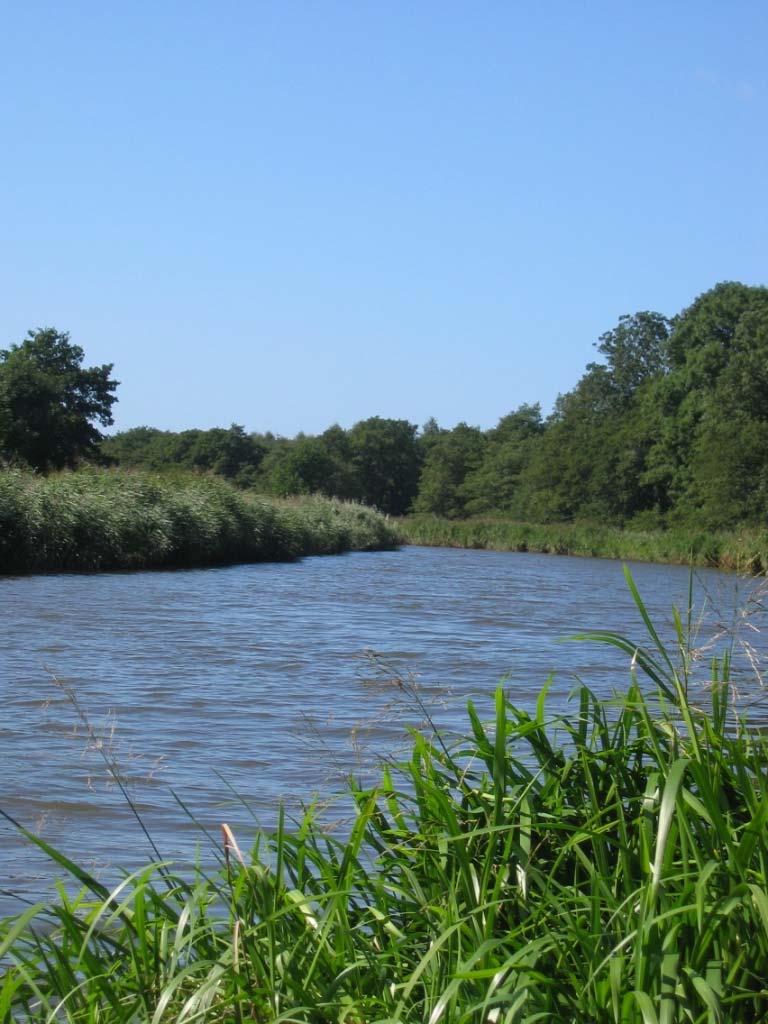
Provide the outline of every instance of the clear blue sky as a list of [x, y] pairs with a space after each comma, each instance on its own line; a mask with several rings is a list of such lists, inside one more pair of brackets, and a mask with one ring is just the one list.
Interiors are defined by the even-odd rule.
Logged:
[[84, 347], [88, 363], [114, 362], [120, 386], [115, 428], [148, 424], [170, 429], [238, 423], [287, 435], [376, 415], [490, 425], [521, 402], [540, 400], [547, 411], [559, 391], [570, 390], [593, 355], [592, 343], [624, 313], [649, 308], [672, 314], [721, 279], [768, 284], [768, 2], [750, 2], [419, 2], [228, 2], [30, 3], [5, 7], [0, 32], [0, 348], [21, 339], [29, 327], [55, 325]]

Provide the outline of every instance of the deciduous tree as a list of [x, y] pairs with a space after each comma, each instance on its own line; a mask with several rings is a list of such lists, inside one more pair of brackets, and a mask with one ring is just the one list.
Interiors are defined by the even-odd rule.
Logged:
[[112, 364], [83, 367], [84, 352], [80, 347], [71, 343], [68, 333], [46, 328], [30, 332], [21, 343], [0, 351], [0, 450], [6, 460], [18, 460], [40, 470], [70, 466], [94, 454], [101, 435], [94, 422], [106, 426], [113, 422], [111, 412], [118, 383], [111, 378]]

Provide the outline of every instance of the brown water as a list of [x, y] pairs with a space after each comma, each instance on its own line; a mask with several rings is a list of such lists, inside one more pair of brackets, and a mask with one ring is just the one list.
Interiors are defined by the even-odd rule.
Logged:
[[[189, 859], [201, 834], [173, 798], [173, 789], [208, 827], [229, 820], [246, 839], [256, 820], [269, 826], [281, 797], [291, 804], [336, 790], [345, 772], [369, 767], [376, 755], [398, 749], [406, 723], [418, 724], [420, 715], [393, 680], [395, 673], [413, 676], [440, 726], [463, 728], [465, 699], [473, 696], [482, 712], [502, 676], [514, 701], [529, 706], [549, 673], [556, 672], [549, 706], [562, 709], [578, 677], [604, 695], [627, 684], [629, 665], [623, 656], [583, 643], [562, 643], [557, 639], [580, 630], [611, 629], [644, 641], [644, 631], [617, 561], [412, 547], [396, 552], [307, 559], [294, 564], [264, 564], [192, 571], [43, 576], [0, 579], [4, 615], [0, 659], [0, 779], [0, 807], [68, 853], [109, 876], [108, 864], [136, 867], [152, 856], [65, 692], [52, 681], [54, 676], [75, 694], [105, 752], [119, 765], [164, 857]], [[0, 889], [26, 896], [41, 891], [51, 873], [44, 860], [0, 823]], [[686, 606], [689, 574], [685, 568], [639, 564], [631, 568], [651, 613], [668, 632], [672, 603]], [[706, 570], [696, 577], [697, 599], [708, 598], [707, 636], [719, 622], [730, 624], [750, 587], [734, 577]], [[390, 667], [372, 665], [364, 651], [374, 650]], [[745, 687], [755, 690], [747, 668], [742, 666]], [[743, 634], [760, 648], [760, 633]]]

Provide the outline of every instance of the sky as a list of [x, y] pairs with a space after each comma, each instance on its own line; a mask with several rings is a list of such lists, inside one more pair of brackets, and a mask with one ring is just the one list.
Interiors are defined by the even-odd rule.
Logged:
[[31, 327], [56, 326], [84, 348], [86, 365], [110, 362], [119, 385], [114, 430], [146, 425], [175, 430], [231, 424], [289, 436], [377, 416], [490, 426], [523, 402], [540, 402], [546, 413], [596, 355], [592, 344], [624, 314], [649, 309], [672, 315], [722, 279], [768, 284], [768, 6], [767, 2], [477, 2], [224, 2], [29, 3], [4, 7], [0, 42], [0, 349], [20, 341]]

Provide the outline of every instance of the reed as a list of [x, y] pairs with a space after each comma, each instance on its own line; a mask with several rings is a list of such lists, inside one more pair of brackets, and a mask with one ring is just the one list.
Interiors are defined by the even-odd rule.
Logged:
[[143, 568], [290, 559], [304, 555], [393, 548], [400, 542], [392, 522], [368, 508], [324, 498], [308, 498], [291, 505], [239, 491], [221, 479], [190, 474], [158, 475], [135, 471], [86, 469], [43, 476], [17, 470], [0, 471], [0, 573]]
[[733, 532], [712, 532], [683, 527], [664, 530], [627, 529], [592, 523], [530, 524], [495, 518], [480, 518], [456, 521], [427, 516], [410, 516], [398, 521], [398, 527], [408, 544], [508, 551], [548, 553], [678, 564], [710, 566], [754, 575], [768, 571], [768, 531], [745, 529]]
[[713, 661], [707, 687], [694, 683], [684, 621], [677, 615], [678, 649], [664, 649], [630, 580], [650, 635], [646, 647], [608, 632], [583, 638], [620, 649], [627, 657], [628, 687], [609, 702], [580, 687], [568, 715], [548, 712], [546, 686], [531, 712], [514, 706], [499, 687], [487, 723], [470, 703], [466, 736], [450, 743], [437, 733], [413, 733], [408, 760], [385, 768], [375, 788], [349, 783], [356, 813], [343, 837], [327, 832], [313, 807], [290, 827], [281, 813], [277, 829], [260, 835], [246, 857], [225, 825], [217, 874], [175, 875], [168, 865], [149, 865], [110, 890], [31, 833], [27, 833], [81, 889], [76, 897], [61, 888], [56, 902], [36, 905], [0, 924], [0, 956], [8, 966], [0, 988], [0, 1018], [30, 1021], [244, 1021], [367, 1024], [396, 1022], [638, 1024], [745, 1024], [768, 1019], [768, 749], [762, 732], [737, 719], [729, 697], [729, 654]]

